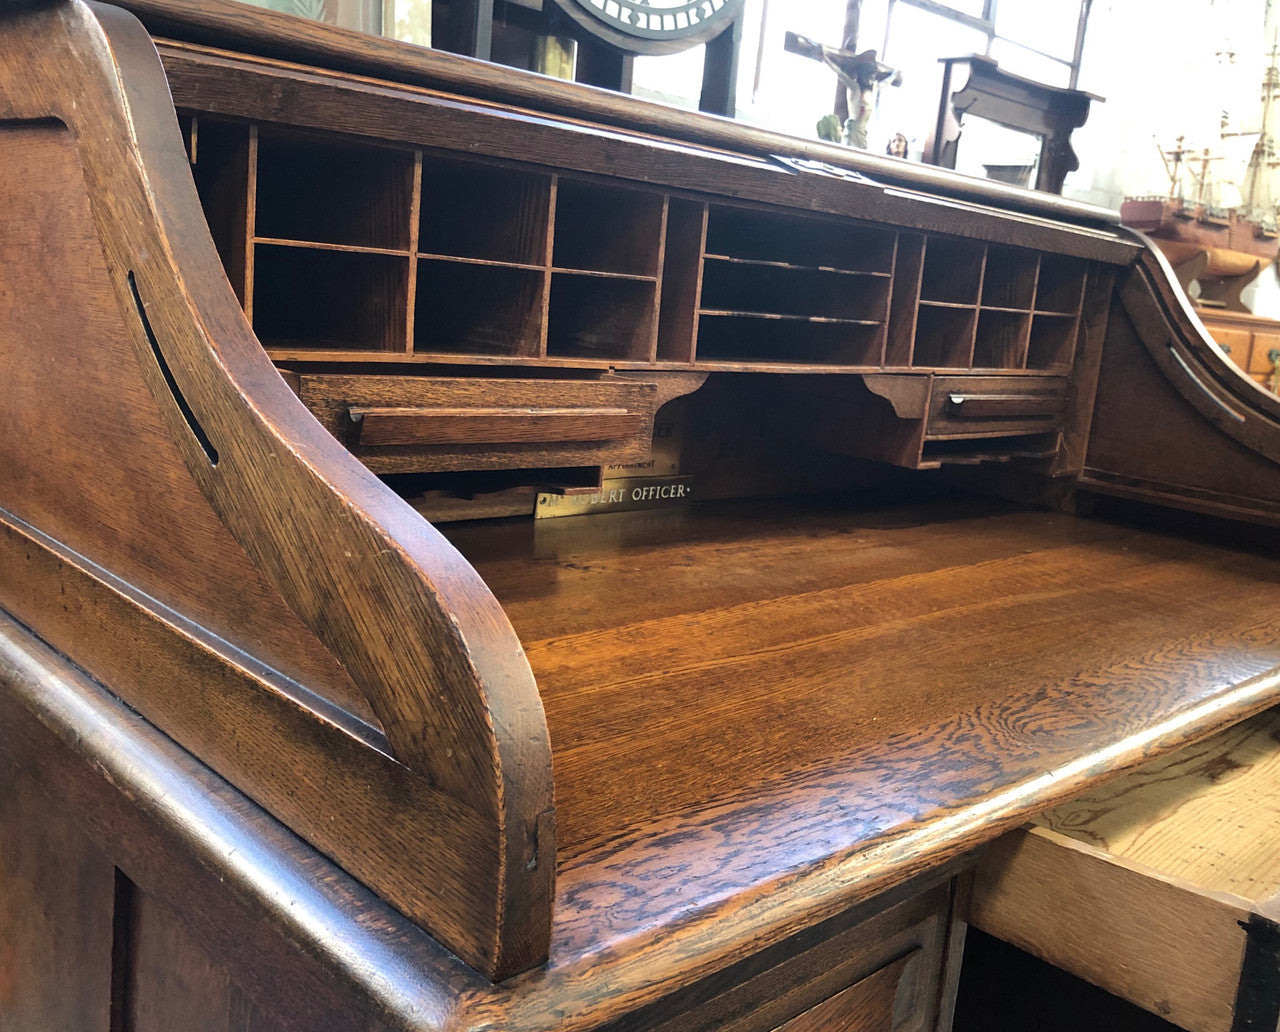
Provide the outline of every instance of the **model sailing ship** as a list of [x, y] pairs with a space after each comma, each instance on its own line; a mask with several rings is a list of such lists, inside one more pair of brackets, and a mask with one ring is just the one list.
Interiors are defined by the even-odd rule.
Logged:
[[[1280, 240], [1277, 235], [1277, 199], [1271, 183], [1277, 169], [1275, 120], [1280, 106], [1280, 70], [1276, 67], [1280, 49], [1273, 43], [1261, 87], [1261, 120], [1240, 187], [1241, 203], [1231, 206], [1221, 205], [1212, 167], [1222, 157], [1211, 155], [1208, 149], [1196, 154], [1184, 146], [1185, 137], [1179, 137], [1174, 148], [1160, 151], [1170, 182], [1167, 196], [1129, 197], [1121, 207], [1122, 222], [1151, 236], [1175, 267], [1204, 256], [1194, 276], [1215, 279], [1253, 277], [1276, 258]], [[1190, 198], [1185, 191], [1188, 178], [1194, 182], [1194, 194]], [[1223, 138], [1253, 134], [1222, 132]]]

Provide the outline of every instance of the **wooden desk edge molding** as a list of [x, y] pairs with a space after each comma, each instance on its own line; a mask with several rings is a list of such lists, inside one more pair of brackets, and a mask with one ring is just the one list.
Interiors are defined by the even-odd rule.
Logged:
[[[111, 428], [95, 441], [95, 477], [116, 482], [122, 454], [137, 448], [138, 427], [161, 424], [176, 446], [156, 450], [145, 476], [159, 485], [186, 478], [199, 487], [180, 496], [193, 509], [172, 518], [226, 526], [277, 612], [282, 600], [299, 617], [319, 662], [340, 662], [381, 731], [378, 779], [311, 781], [304, 772], [366, 749], [353, 732], [289, 696], [288, 677], [253, 657], [226, 654], [233, 628], [183, 626], [170, 610], [191, 611], [191, 596], [161, 606], [145, 587], [161, 570], [130, 570], [150, 559], [44, 536], [17, 512], [6, 515], [3, 606], [189, 747], [490, 977], [503, 977], [546, 959], [555, 857], [549, 745], [539, 697], [516, 634], [481, 580], [441, 537], [316, 424], [262, 352], [229, 286], [203, 219], [161, 66], [149, 36], [133, 17], [115, 8], [67, 1], [9, 17], [4, 27], [5, 90], [0, 96], [5, 158], [28, 175], [53, 181], [26, 215], [35, 233], [88, 211], [102, 249], [96, 293], [66, 294], [57, 303], [78, 310], [87, 339], [118, 335], [133, 345], [132, 368], [114, 367], [116, 411], [101, 415]], [[183, 685], [170, 700], [132, 695], [121, 669], [123, 643], [83, 632], [64, 645], [54, 599], [44, 593], [62, 577], [102, 591], [153, 651], [150, 676]], [[270, 725], [246, 718], [235, 730], [197, 725], [181, 695], [208, 689], [181, 669], [186, 658], [231, 698], [258, 682], [279, 697], [271, 717], [299, 725], [287, 746]], [[214, 559], [203, 584], [166, 584], [165, 591], [212, 592], [253, 604], [236, 580], [243, 571]], [[395, 812], [393, 827], [362, 843], [348, 824]], [[111, 584], [103, 569], [143, 588], [132, 595]], [[281, 750], [296, 749], [291, 771], [280, 772]], [[118, 526], [138, 514], [118, 510], [104, 517]], [[79, 397], [81, 416], [105, 397]], [[273, 620], [266, 603], [245, 622]], [[8, 212], [36, 202], [5, 196]], [[50, 441], [70, 440], [54, 426], [42, 426]], [[6, 194], [30, 181], [9, 179]]]

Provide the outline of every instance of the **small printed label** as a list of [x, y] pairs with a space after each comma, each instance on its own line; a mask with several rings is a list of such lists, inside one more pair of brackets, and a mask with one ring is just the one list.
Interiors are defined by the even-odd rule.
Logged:
[[609, 479], [604, 481], [599, 491], [586, 494], [562, 495], [544, 493], [539, 495], [535, 509], [535, 517], [544, 518], [656, 508], [687, 503], [692, 499], [692, 476], [650, 477]]

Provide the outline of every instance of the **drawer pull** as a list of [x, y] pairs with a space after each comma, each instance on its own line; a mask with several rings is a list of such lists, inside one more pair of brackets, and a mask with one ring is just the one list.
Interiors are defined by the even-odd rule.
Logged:
[[567, 442], [612, 440], [635, 436], [645, 429], [643, 416], [623, 408], [532, 408], [526, 407], [492, 408], [382, 407], [352, 406], [348, 409], [352, 443], [368, 446], [443, 444], [503, 444], [527, 442]]
[[980, 419], [1005, 418], [1052, 418], [1060, 414], [1065, 406], [1065, 399], [1057, 397], [1021, 395], [970, 395], [953, 393], [948, 396], [948, 414], [957, 418]]

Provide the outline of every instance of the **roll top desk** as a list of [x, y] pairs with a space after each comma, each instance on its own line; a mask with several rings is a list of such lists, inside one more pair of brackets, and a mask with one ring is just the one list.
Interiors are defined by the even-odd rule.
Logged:
[[[1280, 512], [1280, 402], [1223, 361], [1153, 249], [1097, 208], [744, 127], [227, 3], [13, 4], [0, 15], [0, 383], [0, 727], [7, 792], [0, 806], [0, 1028], [857, 1030], [947, 1028], [964, 925], [960, 876], [987, 842], [1055, 803], [1268, 708], [1280, 688], [1279, 565], [1261, 542]], [[637, 489], [690, 505], [535, 521], [533, 511], [606, 495], [618, 470], [679, 473]]]

